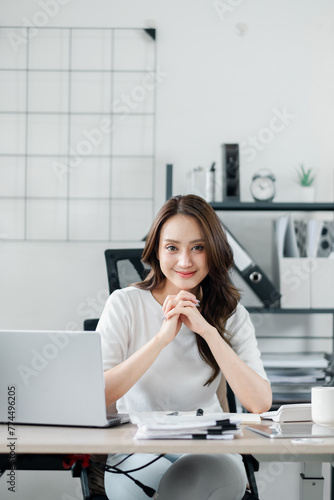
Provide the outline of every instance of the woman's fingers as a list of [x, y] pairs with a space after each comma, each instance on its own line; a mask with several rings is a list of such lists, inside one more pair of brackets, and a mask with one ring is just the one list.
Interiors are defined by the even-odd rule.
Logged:
[[176, 303], [175, 296], [167, 296], [164, 302], [163, 307], [163, 311], [164, 315], [173, 308], [175, 307]]
[[168, 295], [165, 300], [163, 306], [163, 314], [166, 316], [167, 313], [174, 308], [179, 304], [184, 302], [186, 301], [191, 305], [195, 306], [199, 306], [199, 302], [194, 294], [191, 293], [186, 291], [182, 291], [178, 293], [180, 294], [174, 295]]
[[164, 317], [166, 318], [170, 317], [169, 315], [173, 310], [177, 315], [177, 313], [180, 314], [181, 307], [182, 308], [186, 308], [184, 307], [193, 308], [198, 307], [196, 306], [198, 305], [191, 301], [187, 301], [183, 300], [182, 301], [178, 301], [176, 304], [171, 307], [166, 307], [166, 309], [162, 312], [164, 313]]
[[182, 290], [176, 295], [176, 299], [179, 300], [189, 300], [195, 303], [197, 303], [199, 302], [196, 296], [190, 292], [183, 290]]
[[189, 329], [202, 336], [207, 332], [209, 328], [212, 328], [205, 319], [193, 303], [191, 306], [187, 305], [182, 305], [180, 304], [168, 312], [166, 316], [167, 322], [171, 320], [175, 317], [178, 317]]
[[181, 319], [178, 315], [174, 315], [174, 316], [163, 322], [160, 332], [160, 334], [166, 343], [166, 345], [174, 339], [178, 333], [181, 327], [182, 323]]
[[166, 319], [167, 319], [175, 315], [185, 314], [185, 313], [189, 312], [189, 309], [193, 309], [197, 307], [197, 305], [190, 301], [179, 301], [176, 306], [169, 310], [165, 315]]

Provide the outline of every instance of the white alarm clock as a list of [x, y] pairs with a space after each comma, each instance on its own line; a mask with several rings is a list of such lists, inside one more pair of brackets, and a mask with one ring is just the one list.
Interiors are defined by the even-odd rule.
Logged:
[[275, 181], [276, 181], [275, 177], [273, 173], [266, 169], [261, 169], [255, 173], [252, 179], [250, 190], [253, 197], [255, 201], [271, 201], [275, 198], [276, 190]]

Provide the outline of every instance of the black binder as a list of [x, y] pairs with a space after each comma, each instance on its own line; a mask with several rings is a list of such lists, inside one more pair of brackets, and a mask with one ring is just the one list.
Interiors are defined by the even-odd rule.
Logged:
[[279, 300], [281, 295], [261, 268], [254, 261], [227, 228], [224, 226], [227, 238], [234, 255], [234, 263], [237, 271], [256, 295], [262, 301], [265, 306], [279, 305]]

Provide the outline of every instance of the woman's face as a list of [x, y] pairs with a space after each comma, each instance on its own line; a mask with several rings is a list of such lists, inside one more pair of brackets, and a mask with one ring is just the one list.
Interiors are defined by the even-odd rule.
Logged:
[[181, 290], [186, 290], [196, 294], [200, 283], [207, 275], [209, 271], [208, 267], [206, 250], [204, 238], [197, 220], [193, 217], [181, 215], [175, 215], [168, 219], [162, 227], [160, 235], [158, 258], [160, 263], [160, 267], [166, 279], [165, 286], [165, 290], [167, 294], [176, 294]]

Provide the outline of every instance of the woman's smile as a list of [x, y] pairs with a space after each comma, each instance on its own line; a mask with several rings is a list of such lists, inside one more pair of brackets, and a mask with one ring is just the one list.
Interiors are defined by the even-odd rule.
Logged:
[[195, 275], [196, 271], [188, 272], [190, 271], [185, 272], [187, 271], [175, 271], [177, 274], [183, 278], [189, 278]]

